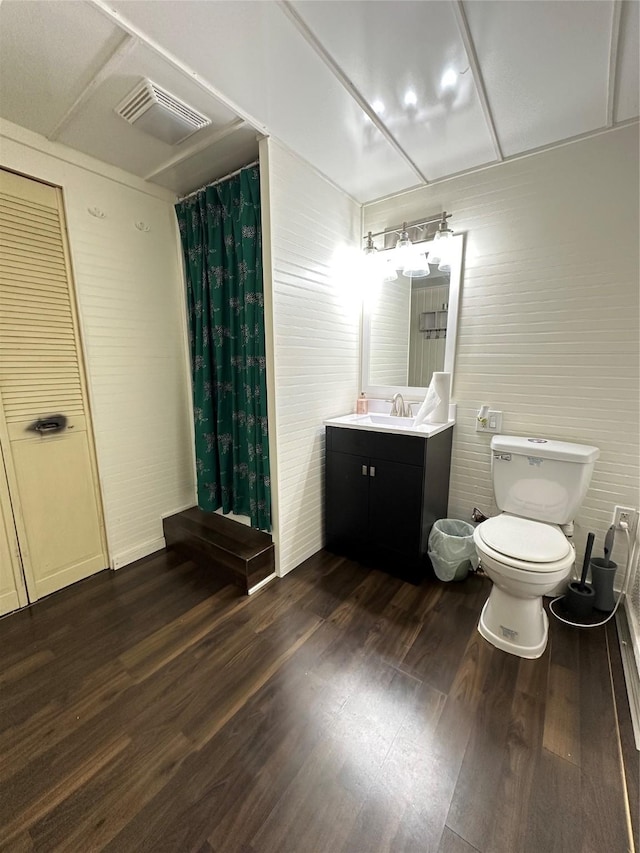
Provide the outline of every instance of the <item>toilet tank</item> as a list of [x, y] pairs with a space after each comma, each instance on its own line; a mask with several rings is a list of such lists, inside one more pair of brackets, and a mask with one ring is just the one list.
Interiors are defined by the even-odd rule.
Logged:
[[557, 524], [564, 524], [573, 520], [586, 494], [599, 452], [597, 447], [536, 438], [497, 435], [492, 438], [492, 478], [496, 503], [500, 510], [526, 518]]

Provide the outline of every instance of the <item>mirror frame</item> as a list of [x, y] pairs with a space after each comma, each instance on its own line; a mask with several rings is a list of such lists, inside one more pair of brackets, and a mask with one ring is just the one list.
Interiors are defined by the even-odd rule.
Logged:
[[[456, 234], [451, 238], [451, 264], [449, 289], [447, 332], [443, 371], [451, 373], [451, 386], [453, 386], [454, 370], [461, 286], [464, 242], [464, 234]], [[365, 301], [363, 308], [363, 326], [361, 360], [361, 389], [368, 397], [376, 399], [390, 399], [396, 392], [400, 392], [404, 398], [417, 401], [424, 399], [427, 388], [423, 387], [374, 385], [369, 383], [371, 328], [371, 313]], [[420, 241], [428, 244], [434, 241]], [[380, 287], [385, 288], [385, 282]]]

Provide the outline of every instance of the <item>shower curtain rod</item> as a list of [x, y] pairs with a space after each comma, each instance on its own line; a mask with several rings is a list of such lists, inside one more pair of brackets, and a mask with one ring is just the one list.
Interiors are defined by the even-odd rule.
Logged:
[[228, 174], [217, 179], [205, 185], [204, 185], [184, 196], [179, 198], [178, 201], [181, 202], [191, 197], [208, 188], [225, 181], [238, 174], [245, 169], [259, 164], [259, 158], [233, 171]]

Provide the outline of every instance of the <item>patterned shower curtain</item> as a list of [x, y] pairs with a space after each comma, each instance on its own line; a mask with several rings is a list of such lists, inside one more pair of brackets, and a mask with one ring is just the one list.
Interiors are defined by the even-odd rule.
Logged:
[[199, 508], [248, 515], [254, 528], [271, 530], [266, 381], [265, 338], [261, 242], [259, 168], [251, 166], [225, 181], [206, 188], [176, 204], [185, 265], [193, 384], [198, 500]]

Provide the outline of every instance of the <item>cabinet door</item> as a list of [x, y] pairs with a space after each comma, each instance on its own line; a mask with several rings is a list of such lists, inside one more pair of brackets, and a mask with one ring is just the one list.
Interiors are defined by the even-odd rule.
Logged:
[[371, 471], [369, 493], [369, 520], [371, 540], [373, 544], [414, 557], [420, 556], [423, 473], [422, 467], [374, 459], [370, 460]]
[[326, 525], [327, 547], [339, 552], [346, 551], [351, 552], [359, 548], [366, 542], [368, 525], [369, 461], [367, 457], [343, 453], [336, 453], [329, 451], [326, 458]]

